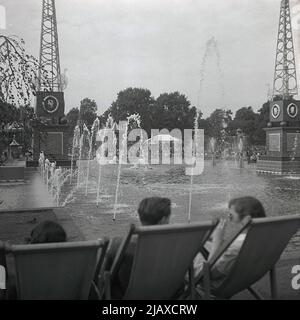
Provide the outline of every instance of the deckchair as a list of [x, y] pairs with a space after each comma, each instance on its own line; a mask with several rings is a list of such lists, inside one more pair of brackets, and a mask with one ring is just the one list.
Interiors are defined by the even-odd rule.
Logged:
[[106, 251], [108, 240], [104, 240], [58, 243], [18, 245], [13, 245], [8, 247], [7, 251], [12, 253], [15, 262], [17, 291], [18, 299], [33, 300], [46, 300], [50, 299], [55, 300], [83, 300], [88, 298], [89, 293], [93, 280], [96, 276], [94, 271], [99, 270], [98, 264], [103, 262], [103, 257]]
[[[6, 278], [7, 270], [6, 260], [5, 249], [5, 245], [1, 240], [0, 243], [0, 271], [2, 275], [5, 275], [5, 279], [0, 279], [1, 281], [3, 280], [6, 288]], [[1, 289], [1, 286], [0, 288], [0, 300], [5, 299], [5, 294], [6, 290], [5, 289]], [[2, 273], [3, 272], [5, 273]]]
[[276, 264], [290, 240], [300, 227], [300, 215], [293, 215], [289, 216], [253, 219], [247, 231], [246, 237], [239, 253], [228, 275], [224, 279], [219, 287], [209, 290], [210, 272], [221, 256], [229, 246], [236, 238], [238, 234], [235, 234], [205, 265], [204, 269], [195, 280], [196, 285], [204, 282], [205, 292], [205, 298], [209, 298], [211, 292], [216, 298], [228, 299], [240, 292], [247, 289], [256, 299], [262, 299], [262, 296], [251, 287], [254, 284], [268, 273], [270, 278], [271, 299], [277, 299]]
[[139, 227], [131, 225], [128, 235], [124, 240], [120, 247], [112, 266], [109, 278], [113, 279], [117, 274], [128, 246], [131, 241], [135, 241], [135, 247], [133, 260], [128, 287], [123, 299], [127, 300], [136, 299], [148, 300], [153, 299], [171, 299], [178, 290], [183, 285], [185, 276], [191, 266], [196, 253], [200, 250], [215, 228], [217, 221], [201, 223]]

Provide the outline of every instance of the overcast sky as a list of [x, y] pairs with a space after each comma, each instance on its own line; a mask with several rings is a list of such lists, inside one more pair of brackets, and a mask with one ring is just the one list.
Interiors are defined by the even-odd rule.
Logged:
[[[66, 67], [69, 84], [65, 91], [66, 109], [79, 106], [80, 100], [86, 97], [95, 99], [98, 105], [98, 113], [102, 113], [116, 98], [118, 91], [128, 87], [139, 87], [148, 88], [156, 98], [162, 92], [178, 91], [186, 95], [193, 105], [199, 104], [205, 115], [209, 115], [216, 107], [230, 108], [234, 111], [241, 107], [252, 105], [256, 111], [267, 100], [268, 84], [272, 85], [274, 68], [276, 41], [281, 0], [98, 0], [56, 0], [61, 65], [63, 71]], [[0, 5], [6, 6], [7, 34], [23, 37], [28, 51], [38, 57], [39, 46], [42, 0], [0, 0]], [[203, 86], [198, 99], [203, 57], [205, 53], [207, 41], [213, 37], [217, 40], [220, 57], [220, 68], [217, 68], [217, 53], [211, 49], [203, 72], [204, 78]], [[294, 25], [300, 18], [300, 0], [291, 0]], [[300, 36], [295, 27], [293, 38], [300, 49]]]

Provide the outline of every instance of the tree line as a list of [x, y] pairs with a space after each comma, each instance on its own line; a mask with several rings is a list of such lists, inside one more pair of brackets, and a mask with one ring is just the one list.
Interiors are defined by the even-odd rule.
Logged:
[[[104, 113], [99, 116], [97, 114], [97, 105], [95, 101], [88, 98], [82, 100], [79, 108], [72, 108], [66, 116], [70, 124], [74, 126], [79, 123], [81, 124], [85, 123], [90, 128], [97, 117], [98, 117], [103, 128], [109, 115], [111, 115], [115, 122], [124, 121], [132, 114], [139, 114], [141, 119], [141, 127], [150, 135], [152, 129], [166, 129], [171, 130], [177, 128], [181, 130], [194, 128], [194, 123], [197, 111], [197, 107], [193, 106], [185, 95], [178, 92], [166, 93], [162, 93], [156, 98], [153, 97], [150, 90], [141, 88], [128, 88], [119, 92], [115, 101], [114, 100]], [[204, 118], [203, 113], [199, 109], [198, 127], [205, 130], [205, 134], [209, 137], [214, 137], [217, 141], [221, 141], [224, 134], [231, 136], [235, 135], [237, 129], [241, 129], [248, 138], [248, 142], [252, 145], [265, 145], [265, 133], [263, 129], [267, 127], [269, 116], [269, 102], [265, 102], [262, 106], [256, 113], [251, 106], [240, 108], [234, 115], [230, 108], [223, 109], [219, 108], [215, 109], [208, 117]]]

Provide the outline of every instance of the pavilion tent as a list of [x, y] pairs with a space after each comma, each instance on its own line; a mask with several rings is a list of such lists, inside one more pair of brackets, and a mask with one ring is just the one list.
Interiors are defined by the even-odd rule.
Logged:
[[155, 136], [154, 136], [144, 142], [145, 143], [147, 142], [149, 144], [157, 144], [161, 142], [168, 142], [181, 143], [182, 140], [172, 136], [168, 134], [160, 134]]

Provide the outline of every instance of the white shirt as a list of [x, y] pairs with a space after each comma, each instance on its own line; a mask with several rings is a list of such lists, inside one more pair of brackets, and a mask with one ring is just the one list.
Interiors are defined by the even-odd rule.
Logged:
[[5, 266], [0, 265], [0, 290], [5, 290], [6, 288], [6, 271], [4, 267]]

